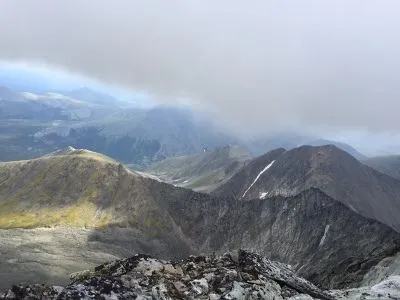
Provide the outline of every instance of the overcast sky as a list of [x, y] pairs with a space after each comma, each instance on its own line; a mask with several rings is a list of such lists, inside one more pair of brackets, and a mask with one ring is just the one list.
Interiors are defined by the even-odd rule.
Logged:
[[176, 98], [188, 98], [197, 106], [213, 112], [233, 128], [253, 132], [266, 132], [284, 127], [365, 130], [376, 132], [400, 132], [400, 4], [399, 0], [387, 1], [323, 1], [319, 0], [285, 1], [237, 1], [233, 0], [165, 1], [72, 1], [23, 1], [5, 0], [0, 2], [0, 60], [41, 63], [133, 89], [141, 89], [153, 94], [161, 101], [172, 102]]

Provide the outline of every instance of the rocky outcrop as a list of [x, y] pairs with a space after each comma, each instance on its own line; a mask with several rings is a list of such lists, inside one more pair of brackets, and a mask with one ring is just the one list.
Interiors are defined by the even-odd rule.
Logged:
[[145, 255], [136, 255], [130, 258], [116, 261], [98, 266], [92, 271], [84, 271], [70, 275], [72, 283], [64, 287], [37, 285], [24, 285], [14, 286], [6, 292], [0, 295], [0, 299], [40, 299], [44, 300], [57, 299], [177, 299], [281, 299], [334, 299], [331, 295], [321, 290], [311, 283], [299, 277], [285, 265], [272, 261], [253, 253], [241, 250], [236, 253], [225, 254], [219, 257], [211, 256], [192, 256], [182, 261], [174, 262], [158, 260]]

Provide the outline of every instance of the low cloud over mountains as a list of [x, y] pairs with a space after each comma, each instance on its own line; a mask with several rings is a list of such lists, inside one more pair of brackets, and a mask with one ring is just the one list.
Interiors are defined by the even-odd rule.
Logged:
[[117, 2], [77, 1], [60, 2], [48, 1], [20, 4], [14, 1], [2, 2], [0, 8], [0, 33], [1, 37], [0, 59], [7, 61], [25, 61], [29, 63], [43, 63], [51, 67], [59, 67], [107, 82], [150, 92], [163, 101], [179, 98], [189, 98], [193, 105], [212, 111], [232, 128], [248, 133], [254, 133], [299, 126], [314, 130], [325, 128], [346, 128], [385, 132], [398, 130], [400, 126], [397, 116], [400, 105], [398, 100], [399, 56], [400, 49], [397, 12], [400, 5], [393, 0], [383, 3], [364, 1], [322, 3], [309, 0], [299, 3], [287, 3], [280, 1], [246, 3], [242, 1], [203, 2], [191, 3], [180, 1], [152, 4], [142, 1], [121, 1]]

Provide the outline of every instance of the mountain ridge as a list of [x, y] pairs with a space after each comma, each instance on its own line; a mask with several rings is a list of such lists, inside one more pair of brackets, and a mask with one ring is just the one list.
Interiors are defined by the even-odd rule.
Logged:
[[244, 165], [251, 159], [251, 155], [246, 148], [234, 145], [217, 148], [212, 150], [205, 150], [199, 153], [187, 156], [171, 157], [151, 165], [146, 171], [162, 179], [166, 182], [179, 186], [192, 189], [196, 191], [208, 192], [213, 190], [225, 182], [230, 178]]
[[[293, 266], [304, 277], [325, 288], [355, 286], [361, 282], [364, 274], [383, 259], [400, 251], [400, 235], [385, 224], [361, 216], [348, 207], [317, 189], [309, 189], [291, 197], [276, 196], [248, 201], [239, 201], [232, 196], [222, 197], [191, 191], [144, 177], [128, 170], [121, 164], [84, 150], [67, 149], [67, 155], [55, 155], [29, 161], [6, 163], [0, 163], [0, 227], [5, 235], [4, 243], [13, 243], [7, 234], [14, 234], [25, 228], [31, 230], [42, 227], [49, 227], [48, 235], [59, 230], [58, 226], [66, 226], [74, 233], [89, 229], [91, 233], [87, 240], [102, 244], [102, 249], [112, 249], [112, 255], [126, 255], [129, 251], [146, 252], [161, 257], [183, 257], [191, 253], [220, 253], [249, 246], [270, 258], [293, 265], [299, 261], [302, 265]], [[286, 153], [283, 148], [261, 158], [265, 163]], [[14, 257], [15, 263], [5, 262], [6, 270], [15, 270], [19, 260]], [[65, 253], [77, 245], [62, 244]], [[259, 167], [254, 161], [248, 164], [253, 171]], [[16, 247], [8, 244], [0, 247]], [[28, 244], [36, 245], [32, 240]]]
[[[400, 249], [400, 234], [385, 224], [363, 217], [318, 189], [312, 188], [296, 195], [288, 197], [282, 196], [277, 196], [249, 201], [235, 202], [228, 198], [223, 202], [198, 204], [190, 201], [181, 204], [198, 211], [192, 218], [199, 218], [204, 220], [202, 224], [203, 230], [196, 229], [186, 234], [190, 236], [199, 236], [204, 242], [199, 245], [200, 249], [212, 249], [222, 251], [229, 251], [236, 248], [251, 245], [250, 250], [256, 250], [269, 258], [293, 265], [297, 261], [304, 263], [293, 267], [301, 275], [325, 288], [338, 287], [347, 287], [353, 283], [362, 280], [364, 274], [374, 265], [385, 257], [397, 253]], [[212, 213], [208, 218], [216, 221], [211, 224], [201, 216], [204, 212]], [[172, 211], [180, 211], [179, 206]], [[206, 208], [212, 206], [212, 210]]]
[[[213, 192], [216, 196], [232, 195], [237, 199], [248, 200], [276, 195], [284, 195], [291, 196], [312, 187], [319, 188], [334, 199], [343, 203], [350, 208], [367, 217], [376, 219], [400, 231], [400, 222], [397, 216], [400, 214], [400, 181], [393, 178], [363, 164], [350, 155], [333, 145], [316, 147], [304, 146], [286, 151], [280, 151], [279, 157], [269, 157], [268, 153], [252, 161], [226, 183]], [[243, 198], [243, 195], [250, 184], [265, 167], [270, 163], [275, 160], [271, 167], [258, 178]], [[379, 203], [375, 199], [379, 199]]]
[[365, 164], [377, 170], [394, 178], [399, 179], [400, 179], [400, 155], [389, 155], [385, 156], [378, 156], [369, 158], [362, 161]]

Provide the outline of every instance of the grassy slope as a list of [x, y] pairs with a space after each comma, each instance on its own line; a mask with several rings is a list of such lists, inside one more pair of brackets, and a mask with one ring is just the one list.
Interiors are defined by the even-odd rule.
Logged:
[[167, 182], [195, 190], [203, 190], [208, 191], [217, 187], [230, 177], [252, 157], [244, 148], [233, 146], [222, 147], [211, 152], [205, 152], [194, 155], [170, 158], [154, 164], [146, 171], [157, 176]]
[[152, 201], [151, 196], [146, 187], [146, 180], [129, 171], [124, 167], [108, 157], [93, 152], [77, 150], [72, 153], [68, 153], [31, 160], [23, 161], [0, 163], [0, 228], [6, 229], [15, 228], [30, 228], [60, 225], [66, 225], [76, 227], [101, 228], [111, 225], [126, 226], [132, 226], [157, 236], [159, 227], [169, 227], [158, 219], [162, 213], [156, 204]]

